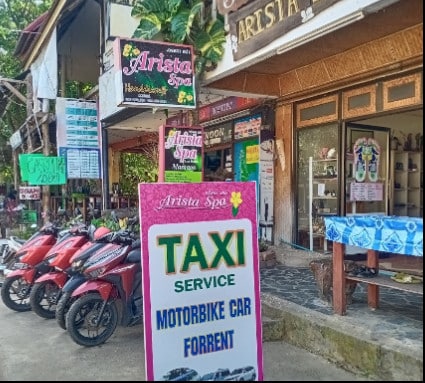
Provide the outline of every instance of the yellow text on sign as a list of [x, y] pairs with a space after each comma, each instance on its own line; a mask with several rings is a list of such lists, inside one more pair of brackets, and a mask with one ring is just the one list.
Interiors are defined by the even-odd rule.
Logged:
[[254, 145], [252, 146], [247, 146], [246, 149], [246, 162], [247, 164], [251, 164], [258, 163], [259, 161], [259, 145]]

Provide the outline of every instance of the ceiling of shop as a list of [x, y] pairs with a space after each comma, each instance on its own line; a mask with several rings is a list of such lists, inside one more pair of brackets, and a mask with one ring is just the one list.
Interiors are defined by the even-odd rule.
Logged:
[[[154, 113], [153, 108], [121, 121], [107, 128], [108, 134], [108, 145], [117, 145], [123, 141], [128, 141], [130, 145], [132, 139], [133, 141], [132, 151], [138, 151], [137, 139], [140, 138], [140, 141], [144, 141], [142, 145], [149, 141], [144, 138], [151, 137], [151, 133], [158, 133], [158, 128], [165, 123], [167, 118], [163, 110], [159, 110]], [[227, 97], [226, 94], [213, 93], [205, 89], [200, 93], [199, 100], [199, 105], [206, 105]], [[168, 117], [174, 117], [179, 111], [168, 110]], [[125, 142], [122, 147], [126, 146]]]

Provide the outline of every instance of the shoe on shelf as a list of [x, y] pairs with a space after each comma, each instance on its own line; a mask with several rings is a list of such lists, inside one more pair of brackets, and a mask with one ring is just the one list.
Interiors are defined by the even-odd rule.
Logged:
[[349, 272], [348, 275], [348, 276], [359, 277], [364, 277], [368, 278], [370, 277], [374, 277], [378, 275], [378, 270], [375, 268], [370, 268], [366, 266], [362, 265], [356, 269]]

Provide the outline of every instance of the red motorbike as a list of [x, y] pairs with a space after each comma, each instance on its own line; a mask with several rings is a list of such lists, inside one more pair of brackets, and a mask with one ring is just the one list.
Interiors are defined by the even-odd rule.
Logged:
[[9, 308], [15, 311], [22, 312], [31, 310], [31, 306], [29, 300], [31, 289], [36, 279], [43, 274], [51, 270], [49, 261], [56, 256], [56, 253], [51, 251], [54, 247], [61, 247], [66, 240], [72, 236], [71, 231], [76, 229], [61, 230], [63, 228], [53, 223], [49, 223], [44, 226], [20, 248], [16, 255], [14, 263], [11, 270], [7, 275], [3, 283], [1, 290], [1, 297], [4, 304]]
[[84, 225], [80, 225], [72, 228], [68, 237], [65, 241], [62, 241], [52, 248], [46, 255], [47, 262], [50, 268], [48, 272], [43, 274], [36, 279], [31, 289], [29, 301], [32, 311], [41, 317], [47, 319], [55, 319], [56, 305], [61, 294], [61, 290], [70, 276], [68, 271], [72, 262], [74, 255], [85, 251], [91, 244], [96, 228], [91, 224], [88, 228]]
[[72, 256], [71, 261], [71, 265], [67, 270], [69, 278], [63, 286], [61, 290], [60, 296], [56, 304], [55, 317], [58, 324], [62, 329], [66, 329], [66, 316], [72, 303], [78, 298], [72, 296], [72, 292], [87, 280], [86, 276], [83, 272], [85, 262], [95, 253], [100, 249], [113, 240], [114, 234], [111, 230], [105, 227], [99, 227], [94, 232], [91, 240]]
[[140, 239], [136, 239], [134, 232], [126, 230], [115, 232], [113, 242], [104, 246], [89, 258], [84, 265], [84, 273], [88, 279], [73, 292], [72, 296], [77, 298], [70, 308], [66, 318], [66, 327], [71, 337], [77, 344], [88, 347], [100, 345], [112, 336], [118, 324], [126, 327], [140, 322], [142, 315], [141, 259]]

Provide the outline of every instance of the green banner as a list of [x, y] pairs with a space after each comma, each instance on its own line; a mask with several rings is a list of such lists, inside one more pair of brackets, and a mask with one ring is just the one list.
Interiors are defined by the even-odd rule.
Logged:
[[28, 224], [37, 223], [37, 211], [35, 210], [22, 210], [20, 215], [19, 222], [21, 224]]
[[28, 181], [30, 185], [59, 185], [66, 184], [66, 166], [64, 157], [46, 157], [32, 157], [27, 159], [28, 176]]
[[28, 163], [28, 159], [36, 157], [44, 157], [44, 155], [42, 154], [19, 154], [19, 163], [21, 180], [24, 181], [28, 181], [29, 179]]

